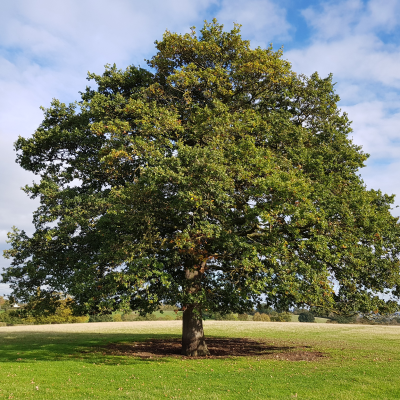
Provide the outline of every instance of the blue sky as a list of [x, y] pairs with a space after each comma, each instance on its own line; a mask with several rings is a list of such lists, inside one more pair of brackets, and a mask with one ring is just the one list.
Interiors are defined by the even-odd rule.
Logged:
[[[296, 0], [149, 0], [145, 2], [136, 0], [70, 0], [63, 2], [44, 0], [14, 0], [0, 3], [0, 250], [7, 248], [6, 235], [13, 225], [32, 233], [32, 213], [38, 204], [27, 197], [19, 188], [34, 181], [35, 176], [22, 170], [14, 161], [13, 143], [19, 135], [29, 137], [43, 120], [40, 106], [48, 107], [53, 97], [65, 102], [77, 100], [79, 93], [87, 86], [86, 75], [88, 71], [101, 73], [108, 62], [122, 68], [132, 64], [146, 66], [145, 60], [155, 54], [154, 41], [161, 38], [166, 29], [180, 33], [188, 32], [191, 26], [201, 27], [204, 21], [216, 17], [229, 31], [235, 22], [242, 24], [242, 36], [256, 46], [267, 47], [270, 42], [277, 49], [283, 46], [285, 59], [291, 61], [294, 71], [309, 75], [316, 71], [322, 76], [332, 73], [341, 100], [340, 105], [353, 122], [353, 140], [371, 155], [365, 167], [360, 172], [368, 188], [380, 189], [384, 192], [397, 195], [396, 204], [400, 204], [400, 128], [400, 0], [338, 0], [332, 1]], [[8, 287], [0, 283], [0, 295], [9, 293]], [[0, 270], [8, 265], [8, 261], [0, 257]], [[400, 216], [400, 208], [395, 208], [392, 214]]]

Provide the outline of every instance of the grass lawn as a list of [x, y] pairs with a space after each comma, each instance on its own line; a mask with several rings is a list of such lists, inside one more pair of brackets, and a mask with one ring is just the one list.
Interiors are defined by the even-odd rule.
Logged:
[[314, 361], [288, 361], [284, 358], [243, 357], [218, 359], [143, 358], [103, 354], [101, 347], [111, 342], [130, 343], [151, 338], [179, 338], [182, 321], [156, 321], [150, 322], [95, 323], [85, 324], [0, 327], [0, 399], [159, 399], [163, 398], [206, 399], [394, 399], [400, 398], [400, 327], [327, 324], [245, 322], [227, 321], [205, 321], [205, 334], [210, 337], [241, 338], [261, 338], [276, 347], [277, 354], [284, 355], [288, 347], [323, 352], [326, 356]]

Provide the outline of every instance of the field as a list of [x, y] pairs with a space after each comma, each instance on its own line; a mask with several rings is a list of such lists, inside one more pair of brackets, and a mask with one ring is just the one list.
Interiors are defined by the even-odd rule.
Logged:
[[[193, 399], [400, 399], [400, 327], [328, 324], [278, 323], [222, 321], [205, 321], [205, 333], [212, 343], [220, 343], [222, 353], [226, 346], [235, 345], [235, 352], [244, 356], [190, 359], [175, 355], [167, 357], [158, 356], [169, 341], [180, 338], [181, 321], [156, 321], [152, 322], [134, 322], [0, 327], [0, 399]], [[143, 344], [149, 338], [153, 338], [153, 344]]]

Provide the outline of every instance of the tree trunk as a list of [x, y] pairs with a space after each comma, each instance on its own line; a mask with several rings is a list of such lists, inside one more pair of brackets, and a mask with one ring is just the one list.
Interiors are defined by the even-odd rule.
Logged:
[[[202, 315], [200, 306], [195, 304], [186, 304], [183, 313], [182, 338], [182, 354], [188, 356], [203, 356], [209, 354], [205, 341], [203, 327]], [[199, 290], [201, 278], [205, 267], [206, 261], [203, 261], [200, 265], [196, 265], [191, 268], [185, 268], [185, 276], [187, 284], [186, 290], [188, 294], [194, 294]]]
[[188, 356], [199, 356], [210, 355], [206, 345], [205, 340], [203, 328], [203, 323], [201, 314], [201, 310], [196, 310], [196, 307], [193, 305], [188, 305], [183, 314], [182, 344], [182, 354]]

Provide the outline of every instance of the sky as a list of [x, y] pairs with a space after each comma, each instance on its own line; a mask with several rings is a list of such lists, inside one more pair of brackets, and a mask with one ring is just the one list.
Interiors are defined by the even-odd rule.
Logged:
[[[190, 32], [190, 27], [202, 28], [204, 20], [211, 21], [214, 17], [229, 30], [237, 23], [242, 24], [242, 38], [250, 40], [252, 47], [267, 47], [271, 42], [276, 50], [283, 47], [283, 57], [291, 62], [295, 72], [309, 75], [317, 71], [322, 78], [331, 73], [341, 100], [339, 104], [353, 122], [352, 138], [370, 157], [360, 173], [368, 189], [379, 189], [386, 193], [397, 195], [395, 205], [400, 205], [400, 180], [397, 173], [400, 169], [400, 1], [396, 0], [216, 0], [83, 0], [70, 0], [61, 2], [50, 0], [15, 0], [0, 2], [0, 251], [8, 248], [7, 235], [13, 225], [29, 233], [33, 233], [32, 214], [38, 205], [38, 201], [29, 199], [20, 188], [35, 180], [35, 176], [23, 170], [15, 161], [14, 143], [18, 136], [30, 137], [44, 118], [39, 106], [48, 107], [54, 97], [67, 104], [79, 99], [79, 94], [89, 83], [86, 79], [88, 71], [101, 74], [106, 64], [116, 64], [121, 70], [132, 64], [146, 67], [146, 60], [155, 54], [154, 40], [161, 40], [164, 30], [180, 33]], [[10, 261], [0, 256], [0, 271], [8, 266]], [[9, 287], [0, 283], [0, 295], [11, 293]], [[392, 214], [400, 217], [400, 208], [393, 208]]]

